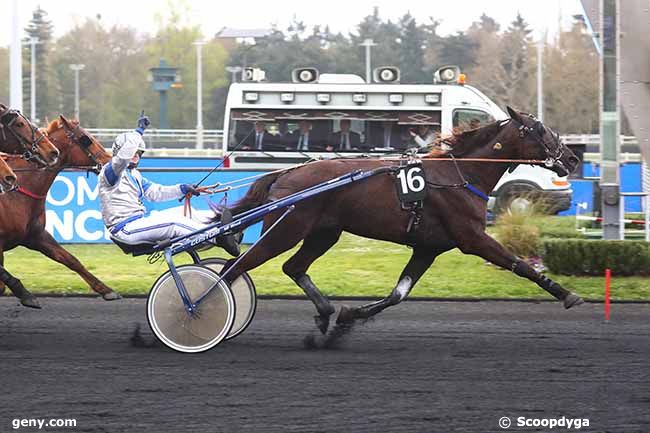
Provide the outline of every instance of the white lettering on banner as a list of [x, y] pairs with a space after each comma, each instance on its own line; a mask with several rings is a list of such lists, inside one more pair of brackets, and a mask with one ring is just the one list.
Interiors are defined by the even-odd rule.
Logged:
[[[63, 176], [57, 176], [54, 181], [48, 193], [47, 200], [48, 203], [55, 206], [64, 206], [70, 204], [74, 198], [75, 192], [75, 188], [73, 183], [71, 179]], [[56, 182], [61, 182], [66, 186], [67, 191], [63, 199], [59, 200], [55, 199], [52, 195], [52, 190]]]
[[[86, 177], [80, 176], [76, 178], [76, 188], [72, 179], [66, 176], [59, 175], [55, 179], [47, 199], [49, 204], [56, 206], [62, 206], [69, 205], [74, 199], [76, 195], [76, 204], [83, 207], [87, 202], [93, 202], [97, 200], [99, 193], [98, 185], [91, 187]], [[54, 185], [57, 182], [62, 182], [65, 188], [65, 193], [62, 199], [58, 199], [53, 196], [51, 191], [55, 189]]]
[[85, 205], [86, 200], [85, 199], [87, 196], [88, 201], [92, 202], [97, 200], [99, 193], [99, 187], [97, 183], [94, 188], [91, 188], [86, 177], [79, 177], [77, 180], [77, 187], [78, 191], [77, 196], [77, 205], [81, 206]]
[[76, 232], [83, 240], [90, 241], [96, 241], [101, 239], [104, 235], [104, 230], [97, 230], [90, 232], [87, 230], [85, 225], [87, 220], [91, 218], [102, 222], [102, 217], [101, 212], [94, 210], [87, 210], [82, 212], [75, 218], [74, 227]]
[[73, 223], [74, 221], [74, 216], [73, 211], [69, 210], [63, 211], [63, 219], [61, 220], [56, 212], [52, 210], [46, 210], [46, 229], [52, 236], [56, 237], [55, 231], [57, 232], [62, 240], [67, 241], [72, 240], [74, 235], [73, 231], [74, 227]]

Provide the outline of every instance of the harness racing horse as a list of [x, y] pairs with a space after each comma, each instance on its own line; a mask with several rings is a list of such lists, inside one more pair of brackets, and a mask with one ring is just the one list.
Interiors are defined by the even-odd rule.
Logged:
[[59, 156], [59, 151], [53, 143], [49, 140], [47, 136], [34, 125], [21, 113], [17, 110], [11, 109], [0, 102], [0, 151], [18, 155], [21, 154], [23, 159], [33, 161], [43, 166], [51, 166], [55, 164]]
[[[307, 274], [310, 265], [336, 243], [343, 231], [366, 237], [413, 246], [413, 253], [391, 293], [384, 299], [355, 308], [342, 307], [336, 323], [351, 323], [358, 319], [368, 319], [388, 307], [402, 302], [419, 279], [441, 253], [458, 247], [463, 253], [479, 256], [492, 263], [533, 281], [563, 303], [566, 309], [582, 303], [582, 299], [536, 271], [502, 246], [485, 232], [487, 197], [507, 169], [518, 162], [543, 164], [561, 176], [565, 176], [575, 169], [579, 160], [559, 139], [558, 135], [531, 116], [518, 113], [508, 107], [511, 119], [490, 124], [481, 128], [459, 132], [444, 141], [453, 148], [444, 158], [424, 158], [422, 162], [427, 187], [418, 222], [410, 233], [407, 227], [413, 223], [411, 213], [403, 210], [397, 195], [394, 174], [381, 174], [298, 202], [294, 210], [260, 241], [258, 245], [238, 262], [234, 259], [229, 260], [223, 270], [227, 280], [233, 281], [243, 273], [290, 249], [303, 240], [301, 247], [283, 266], [283, 270], [306, 294], [317, 308], [316, 324], [323, 333], [327, 331], [330, 315], [336, 311]], [[396, 161], [367, 159], [341, 159], [321, 161], [280, 173], [270, 174], [257, 180], [242, 199], [230, 209], [235, 215], [355, 170], [369, 170], [384, 166], [395, 166]], [[266, 232], [281, 215], [283, 211], [275, 211], [264, 218], [262, 232]]]
[[[61, 153], [57, 164], [42, 170], [33, 163], [20, 160], [13, 161], [11, 166], [19, 175], [20, 189], [0, 196], [0, 265], [3, 265], [3, 253], [18, 246], [23, 246], [38, 251], [78, 273], [90, 286], [94, 291], [102, 295], [105, 300], [120, 299], [119, 295], [90, 273], [78, 260], [59, 245], [56, 241], [45, 229], [45, 205], [47, 193], [58, 173], [65, 168], [75, 167], [98, 172], [102, 165], [109, 161], [110, 157], [101, 144], [80, 127], [77, 121], [69, 121], [62, 116], [50, 124], [47, 131], [49, 137]], [[38, 301], [23, 285], [20, 281], [7, 272], [4, 267], [0, 267], [0, 281], [9, 288], [25, 307], [40, 308]]]
[[54, 163], [58, 155], [58, 151], [55, 146], [24, 117], [18, 111], [9, 109], [6, 105], [0, 103], [0, 152], [5, 152], [13, 155], [0, 155], [0, 194], [18, 187], [16, 175], [5, 161], [14, 157], [14, 155], [21, 154], [23, 158], [30, 159], [36, 159], [45, 165], [49, 163]]

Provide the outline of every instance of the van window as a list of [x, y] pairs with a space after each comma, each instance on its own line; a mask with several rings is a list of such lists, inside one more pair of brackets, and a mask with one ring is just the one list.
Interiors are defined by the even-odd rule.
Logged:
[[464, 129], [474, 129], [495, 121], [494, 117], [488, 113], [481, 110], [471, 109], [456, 109], [453, 113], [452, 123], [454, 128], [460, 127]]

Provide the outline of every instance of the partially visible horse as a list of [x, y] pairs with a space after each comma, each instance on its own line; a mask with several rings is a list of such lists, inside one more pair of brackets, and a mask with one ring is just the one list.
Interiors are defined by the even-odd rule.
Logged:
[[[110, 156], [99, 142], [79, 126], [78, 121], [69, 121], [62, 116], [49, 125], [47, 132], [50, 139], [61, 153], [58, 161], [51, 167], [42, 170], [35, 163], [19, 160], [12, 161], [11, 166], [19, 176], [20, 189], [0, 196], [0, 265], [3, 265], [3, 253], [18, 246], [22, 246], [38, 251], [78, 273], [90, 286], [94, 291], [102, 295], [105, 300], [118, 299], [120, 296], [89, 272], [78, 260], [59, 245], [56, 241], [45, 229], [45, 202], [48, 191], [59, 172], [65, 168], [76, 167], [98, 172], [102, 165], [110, 161]], [[23, 285], [21, 281], [9, 274], [4, 267], [0, 267], [0, 281], [10, 289], [23, 305], [34, 308], [40, 308], [38, 301]]]
[[[510, 120], [496, 122], [477, 129], [456, 133], [445, 141], [454, 149], [444, 158], [430, 158], [421, 160], [426, 180], [426, 195], [415, 225], [409, 233], [408, 227], [414, 222], [411, 212], [403, 210], [397, 195], [394, 174], [378, 175], [297, 203], [296, 208], [247, 255], [237, 263], [231, 258], [224, 267], [228, 281], [233, 281], [243, 273], [292, 248], [302, 240], [301, 248], [283, 265], [283, 271], [302, 289], [315, 305], [318, 312], [316, 321], [322, 333], [326, 332], [330, 315], [336, 311], [307, 274], [311, 264], [335, 244], [343, 231], [370, 238], [411, 245], [414, 251], [390, 295], [379, 301], [355, 308], [342, 307], [336, 322], [348, 323], [371, 317], [388, 307], [404, 300], [419, 279], [441, 253], [458, 247], [463, 253], [476, 255], [532, 281], [561, 301], [566, 308], [583, 303], [582, 299], [538, 272], [506, 249], [485, 232], [487, 197], [506, 170], [518, 161], [544, 161], [546, 166], [561, 176], [565, 176], [575, 169], [579, 160], [559, 139], [558, 135], [531, 116], [516, 112], [509, 107]], [[234, 215], [355, 170], [370, 170], [382, 166], [394, 166], [398, 161], [367, 159], [341, 159], [318, 162], [280, 173], [269, 174], [255, 182], [244, 197], [230, 209]], [[263, 233], [276, 222], [283, 211], [277, 211], [266, 216], [263, 222]]]
[[0, 103], [0, 151], [12, 154], [21, 154], [24, 160], [32, 160], [41, 165], [46, 165], [50, 166], [55, 164], [59, 155], [59, 151], [53, 143], [49, 140], [47, 136], [34, 125], [20, 112]]
[[0, 193], [15, 189], [18, 185], [16, 175], [5, 161], [18, 154], [27, 159], [37, 158], [44, 164], [54, 163], [58, 155], [58, 151], [50, 141], [40, 132], [36, 128], [28, 119], [21, 115], [18, 111], [9, 109], [6, 105], [0, 103], [0, 152], [5, 152], [12, 155], [0, 155]]

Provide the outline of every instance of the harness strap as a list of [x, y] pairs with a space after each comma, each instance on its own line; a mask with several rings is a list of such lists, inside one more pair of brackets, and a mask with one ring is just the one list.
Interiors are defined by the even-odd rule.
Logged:
[[47, 198], [47, 194], [45, 195], [39, 195], [32, 192], [28, 190], [23, 187], [19, 186], [16, 190], [16, 191], [36, 200], [43, 200]]

